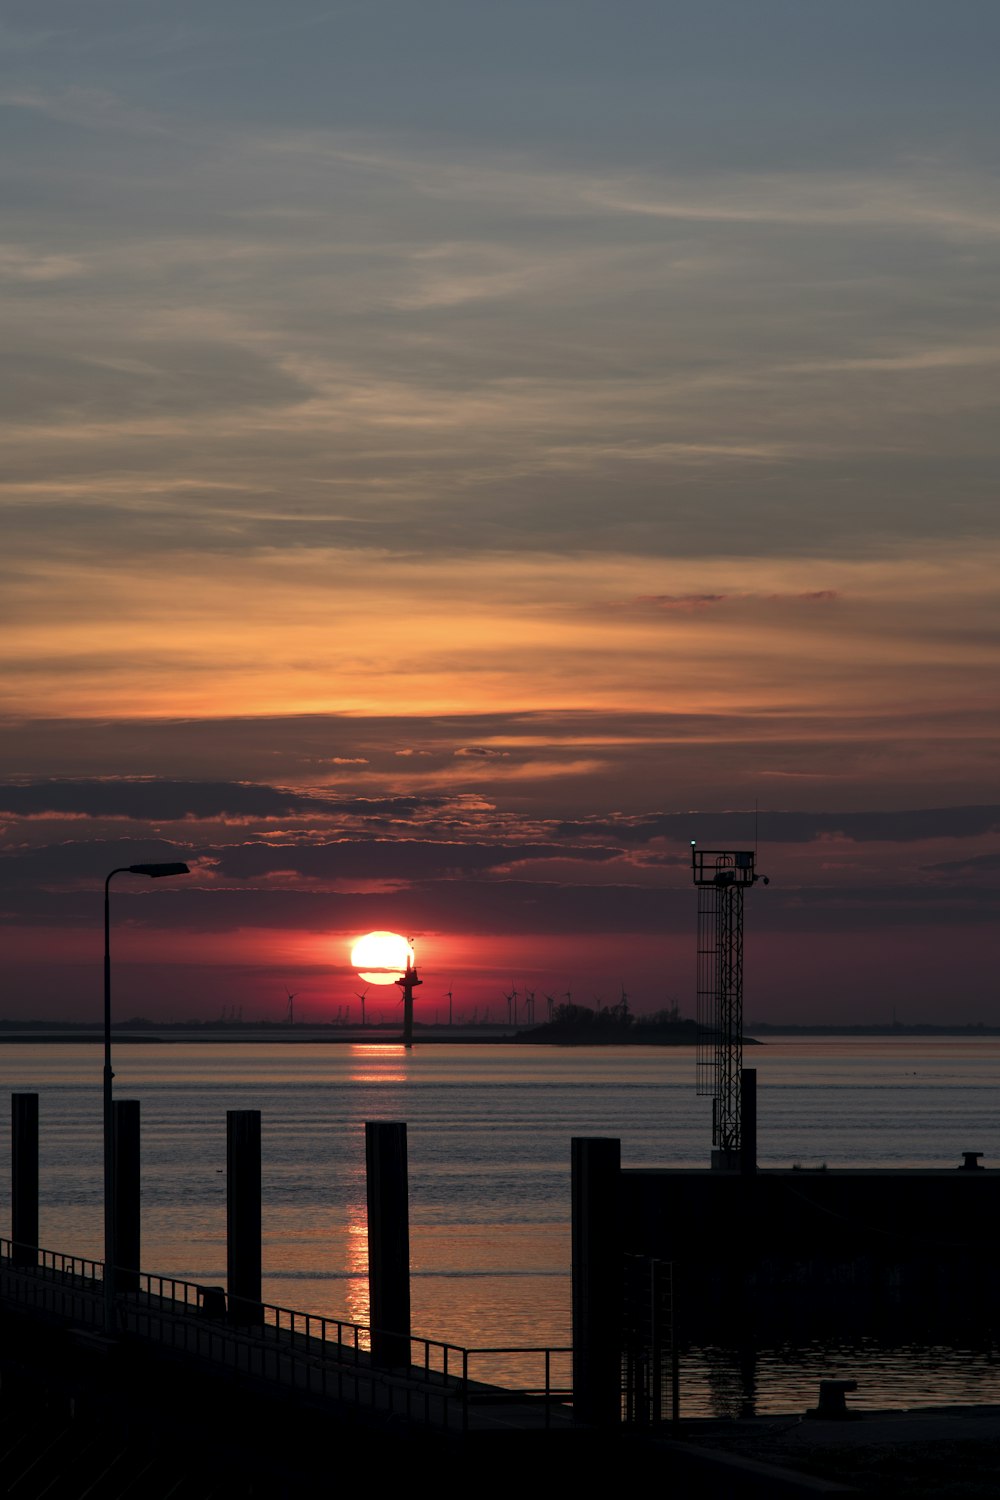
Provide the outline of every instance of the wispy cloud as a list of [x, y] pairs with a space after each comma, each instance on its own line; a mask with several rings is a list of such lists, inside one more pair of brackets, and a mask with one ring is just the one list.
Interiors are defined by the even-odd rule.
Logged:
[[667, 594], [640, 595], [620, 606], [625, 608], [634, 607], [662, 612], [702, 610], [731, 604], [738, 605], [766, 603], [771, 604], [827, 604], [839, 599], [838, 591], [831, 589], [815, 589], [797, 593], [774, 593], [759, 595], [745, 592], [731, 593], [696, 593], [676, 595]]
[[[599, 947], [596, 923], [655, 948], [668, 887], [675, 934], [690, 916], [673, 841], [690, 806], [734, 839], [754, 798], [780, 798], [781, 858], [768, 909], [784, 935], [921, 923], [944, 886], [960, 921], [982, 922], [974, 872], [927, 870], [928, 864], [993, 857], [993, 830], [948, 834], [919, 810], [992, 803], [1000, 718], [987, 688], [997, 675], [996, 419], [987, 384], [999, 356], [994, 21], [942, 28], [901, 0], [876, 8], [730, 4], [722, 29], [697, 6], [588, 13], [568, 29], [562, 7], [290, 6], [257, 24], [229, 3], [207, 11], [184, 2], [167, 13], [58, 6], [44, 22], [1, 30], [0, 109], [14, 126], [0, 168], [6, 222], [0, 252], [3, 556], [3, 822], [9, 844], [74, 874], [71, 890], [21, 891], [32, 924], [84, 923], [89, 864], [118, 848], [184, 847], [200, 862], [197, 892], [169, 897], [207, 956], [227, 950], [234, 922], [261, 919], [254, 954], [288, 931], [322, 962], [330, 923], [415, 924], [545, 942], [546, 926]], [[405, 872], [384, 864], [391, 839], [405, 843]]]

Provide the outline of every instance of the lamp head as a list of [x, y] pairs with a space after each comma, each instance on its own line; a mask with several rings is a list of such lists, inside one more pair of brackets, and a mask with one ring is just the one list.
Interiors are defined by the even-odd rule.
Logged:
[[188, 864], [180, 862], [160, 863], [136, 864], [127, 867], [130, 873], [145, 875], [152, 878], [160, 878], [190, 873]]

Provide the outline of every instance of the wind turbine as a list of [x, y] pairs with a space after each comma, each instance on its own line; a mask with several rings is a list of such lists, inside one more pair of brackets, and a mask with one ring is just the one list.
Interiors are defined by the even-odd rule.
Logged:
[[293, 993], [286, 991], [287, 997], [287, 1008], [286, 1019], [288, 1025], [294, 1025], [294, 1000], [298, 992]]
[[361, 1007], [361, 1025], [363, 1029], [366, 1025], [365, 1008], [365, 998], [369, 987], [367, 984], [362, 992], [354, 992], [360, 1001]]
[[453, 1023], [453, 996], [452, 991], [450, 988], [449, 991], [445, 992], [445, 998], [447, 998], [449, 1002], [448, 1019], [448, 1024], [450, 1027]]

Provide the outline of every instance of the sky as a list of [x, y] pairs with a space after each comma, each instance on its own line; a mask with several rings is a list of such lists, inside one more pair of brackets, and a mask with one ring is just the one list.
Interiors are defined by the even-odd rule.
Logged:
[[689, 844], [757, 849], [769, 883], [746, 896], [746, 1013], [776, 1022], [1000, 1021], [997, 522], [999, 10], [993, 0], [504, 0], [239, 1], [11, 0], [0, 31], [3, 504], [0, 783], [4, 1016], [99, 1016], [103, 877], [120, 864], [185, 859], [193, 874], [170, 882], [117, 876], [113, 897], [116, 1014], [279, 1019], [291, 991], [304, 1021], [358, 1011], [349, 942], [372, 927], [412, 934], [422, 978], [416, 1014], [504, 1012], [511, 985], [564, 999], [693, 1013], [695, 911]]

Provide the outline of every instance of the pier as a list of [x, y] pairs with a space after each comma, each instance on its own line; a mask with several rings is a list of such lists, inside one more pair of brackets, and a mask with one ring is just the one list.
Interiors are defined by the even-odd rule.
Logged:
[[[570, 1348], [469, 1348], [415, 1334], [410, 1327], [408, 1202], [405, 1124], [379, 1121], [366, 1125], [370, 1297], [374, 1327], [271, 1304], [261, 1297], [261, 1136], [259, 1111], [231, 1110], [227, 1118], [227, 1286], [205, 1285], [140, 1270], [138, 1102], [117, 1102], [111, 1183], [114, 1265], [38, 1247], [38, 1096], [12, 1097], [12, 1222], [18, 1237], [0, 1240], [0, 1434], [7, 1430], [8, 1444], [0, 1449], [0, 1480], [21, 1497], [87, 1495], [97, 1500], [138, 1492], [144, 1497], [314, 1494], [318, 1477], [332, 1469], [361, 1481], [375, 1468], [388, 1477], [402, 1477], [420, 1457], [472, 1476], [486, 1466], [515, 1474], [550, 1464], [589, 1471], [600, 1458], [591, 1451], [593, 1434], [574, 1417]], [[515, 1361], [523, 1376], [517, 1384], [498, 1385], [490, 1373], [499, 1358]]]
[[[915, 1306], [953, 1320], [956, 1310], [996, 1306], [997, 1258], [993, 1242], [1000, 1178], [969, 1151], [956, 1167], [932, 1172], [758, 1171], [749, 1132], [734, 1170], [625, 1170], [617, 1138], [580, 1136], [571, 1142], [573, 1347], [466, 1347], [414, 1333], [410, 1325], [406, 1125], [397, 1121], [369, 1121], [365, 1128], [371, 1326], [281, 1306], [261, 1298], [260, 1112], [234, 1109], [227, 1116], [227, 1285], [186, 1281], [140, 1269], [138, 1102], [116, 1101], [112, 1186], [115, 1265], [39, 1248], [38, 1096], [19, 1094], [12, 1101], [12, 1238], [0, 1240], [0, 1479], [19, 1500], [104, 1500], [314, 1495], [319, 1475], [361, 1484], [376, 1471], [391, 1483], [407, 1481], [422, 1462], [471, 1484], [487, 1473], [511, 1482], [619, 1484], [629, 1462], [653, 1462], [684, 1498], [851, 1493], [837, 1482], [766, 1464], [753, 1455], [765, 1440], [752, 1425], [739, 1431], [688, 1418], [678, 1405], [678, 1347], [689, 1336], [745, 1340], [751, 1365], [754, 1333], [849, 1307], [863, 1323], [888, 1306], [910, 1320]], [[495, 1378], [497, 1357], [517, 1362], [518, 1378], [502, 1385]]]
[[[150, 1273], [137, 1273], [135, 1289], [116, 1296], [116, 1325], [110, 1337], [104, 1326], [104, 1268], [102, 1263], [39, 1249], [35, 1265], [25, 1264], [24, 1247], [0, 1238], [0, 1300], [7, 1314], [50, 1331], [68, 1332], [81, 1346], [107, 1354], [118, 1343], [148, 1363], [159, 1361], [215, 1372], [233, 1381], [323, 1404], [334, 1414], [382, 1427], [387, 1420], [437, 1431], [489, 1431], [499, 1426], [534, 1430], [565, 1426], [571, 1415], [568, 1386], [557, 1384], [559, 1371], [568, 1368], [569, 1349], [470, 1349], [426, 1338], [393, 1334], [399, 1361], [388, 1367], [371, 1354], [379, 1341], [377, 1329], [264, 1303], [229, 1297], [225, 1291]], [[539, 1383], [520, 1389], [503, 1388], [475, 1378], [477, 1363], [499, 1354], [531, 1358], [539, 1371]]]
[[621, 1173], [620, 1195], [623, 1240], [627, 1250], [668, 1260], [685, 1290], [686, 1332], [716, 1337], [730, 1327], [768, 1323], [772, 1328], [830, 1325], [857, 1329], [894, 1319], [900, 1326], [952, 1328], [1000, 1311], [1000, 1258], [995, 1227], [1000, 1219], [1000, 1170], [956, 1164], [948, 1169], [769, 1168], [752, 1172], [685, 1169], [632, 1169]]
[[305, 1495], [330, 1471], [359, 1478], [375, 1469], [390, 1477], [421, 1456], [462, 1466], [486, 1444], [502, 1466], [546, 1439], [575, 1439], [566, 1390], [557, 1388], [556, 1351], [536, 1350], [538, 1389], [504, 1390], [475, 1378], [476, 1365], [486, 1353], [413, 1337], [399, 1365], [384, 1369], [371, 1357], [372, 1330], [261, 1303], [236, 1308], [222, 1291], [140, 1272], [137, 1289], [116, 1294], [116, 1328], [110, 1337], [104, 1329], [104, 1281], [102, 1264], [39, 1250], [36, 1265], [27, 1265], [11, 1241], [0, 1241], [0, 1327], [2, 1331], [0, 1428], [12, 1424], [0, 1461], [6, 1493], [41, 1497], [54, 1482], [57, 1494], [109, 1497], [139, 1492], [142, 1496]]

